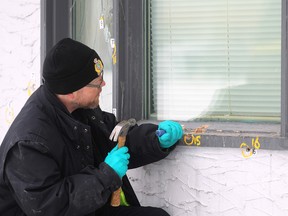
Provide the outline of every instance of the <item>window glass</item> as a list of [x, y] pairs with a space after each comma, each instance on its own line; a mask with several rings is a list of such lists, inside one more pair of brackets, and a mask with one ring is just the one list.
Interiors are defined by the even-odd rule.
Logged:
[[200, 119], [210, 120], [271, 121], [280, 121], [281, 61], [281, 0], [244, 0], [240, 1], [232, 0], [181, 0], [177, 1], [165, 0], [151, 0], [149, 10], [150, 15], [149, 26], [149, 34], [150, 48], [149, 52], [150, 86], [149, 110], [150, 118], [160, 120], [167, 119], [182, 120], [186, 121]]
[[115, 41], [113, 37], [113, 0], [103, 0], [99, 1], [89, 0], [82, 0], [80, 1], [74, 1], [72, 6], [73, 10], [73, 38], [83, 43], [96, 50], [102, 60], [104, 64], [104, 79], [106, 82], [106, 86], [102, 90], [100, 101], [100, 107], [104, 110], [110, 112], [112, 111], [112, 70], [113, 64], [112, 60], [114, 49], [113, 45]]

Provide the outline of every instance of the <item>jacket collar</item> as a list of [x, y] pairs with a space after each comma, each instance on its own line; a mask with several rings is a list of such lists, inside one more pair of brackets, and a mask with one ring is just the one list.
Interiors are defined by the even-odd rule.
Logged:
[[[55, 119], [55, 121], [59, 129], [63, 131], [63, 133], [67, 134], [71, 140], [79, 139], [79, 135], [84, 131], [90, 131], [90, 127], [88, 125], [81, 122], [75, 119], [67, 109], [63, 103], [58, 99], [56, 95], [52, 92], [44, 85], [43, 84], [42, 90], [44, 95], [45, 96], [41, 98], [47, 99], [51, 107], [50, 108], [52, 112], [50, 113], [54, 113], [54, 115], [50, 117]], [[48, 109], [47, 111], [50, 112]]]

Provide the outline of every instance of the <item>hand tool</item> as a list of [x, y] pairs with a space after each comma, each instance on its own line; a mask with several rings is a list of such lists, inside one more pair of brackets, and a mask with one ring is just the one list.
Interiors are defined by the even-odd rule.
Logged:
[[[130, 128], [136, 124], [136, 120], [132, 118], [131, 119], [122, 121], [116, 125], [110, 135], [109, 139], [115, 142], [118, 140], [118, 148], [120, 148], [124, 146], [126, 141], [126, 136]], [[111, 206], [112, 206], [116, 207], [120, 205], [120, 196], [122, 189], [120, 188], [113, 192], [111, 200]]]
[[166, 133], [166, 131], [161, 129], [157, 129], [159, 130], [155, 130], [157, 131], [155, 132], [158, 137], [162, 137], [161, 136]]
[[[208, 125], [203, 125], [193, 130], [191, 130], [191, 133], [197, 133], [195, 134], [202, 133], [206, 132], [206, 131], [208, 127]], [[159, 129], [155, 131], [156, 136], [161, 137], [164, 133], [165, 135], [166, 131], [162, 129]], [[184, 131], [185, 131], [184, 127], [183, 130]], [[184, 133], [185, 135], [185, 132]]]

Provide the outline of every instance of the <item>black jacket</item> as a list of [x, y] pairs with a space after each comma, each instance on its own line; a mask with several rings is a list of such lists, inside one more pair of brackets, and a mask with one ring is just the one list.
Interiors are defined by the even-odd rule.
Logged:
[[[113, 169], [103, 162], [108, 153], [117, 143], [109, 140], [109, 136], [116, 123], [115, 117], [111, 114], [101, 111], [100, 108], [93, 110], [80, 109], [70, 114], [62, 103], [45, 86], [41, 86], [28, 100], [14, 121], [6, 135], [0, 147], [0, 216], [25, 215], [49, 215], [53, 216], [70, 215], [94, 215], [101, 212], [110, 202], [111, 193], [121, 186], [130, 205], [140, 205], [126, 175], [121, 180]], [[129, 168], [134, 168], [160, 160], [168, 155], [170, 151], [162, 151], [155, 133], [157, 126], [152, 124], [143, 124], [132, 128], [127, 135], [126, 145], [129, 149], [130, 157]]]

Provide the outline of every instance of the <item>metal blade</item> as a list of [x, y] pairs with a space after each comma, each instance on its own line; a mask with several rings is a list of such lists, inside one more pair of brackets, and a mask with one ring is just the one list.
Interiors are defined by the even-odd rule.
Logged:
[[[133, 118], [132, 118], [128, 120], [124, 120], [117, 124], [114, 128], [110, 135], [109, 139], [115, 142], [117, 141], [119, 136], [123, 135], [123, 133], [127, 133], [129, 129], [129, 127], [134, 126], [136, 124], [136, 120]], [[126, 134], [125, 135], [126, 137]]]
[[109, 139], [115, 142], [116, 142], [120, 134], [121, 130], [126, 123], [127, 125], [127, 121], [125, 120], [122, 121], [116, 125], [110, 135]]

